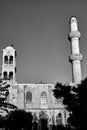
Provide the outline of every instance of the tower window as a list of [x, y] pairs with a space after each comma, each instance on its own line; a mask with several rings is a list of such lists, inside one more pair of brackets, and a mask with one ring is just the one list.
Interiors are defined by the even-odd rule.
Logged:
[[13, 56], [10, 56], [9, 60], [9, 64], [13, 64]]
[[3, 76], [4, 80], [7, 80], [7, 72], [5, 72], [7, 71], [3, 72]]
[[10, 80], [13, 79], [13, 72], [10, 72], [9, 74], [9, 78]]
[[31, 92], [27, 92], [26, 95], [26, 103], [31, 103], [32, 101], [32, 93]]
[[8, 56], [5, 56], [4, 59], [4, 63], [7, 64], [8, 64]]
[[47, 104], [47, 93], [46, 92], [42, 92], [41, 95], [41, 104]]

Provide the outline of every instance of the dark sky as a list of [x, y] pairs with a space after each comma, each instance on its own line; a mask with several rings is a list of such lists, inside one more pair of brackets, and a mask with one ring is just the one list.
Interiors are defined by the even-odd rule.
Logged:
[[[67, 34], [68, 34], [70, 30], [69, 25], [69, 19], [71, 16], [75, 16], [78, 18], [79, 30], [80, 31], [82, 35], [80, 41], [80, 48], [81, 52], [84, 56], [84, 58], [82, 64], [82, 74], [83, 78], [87, 76], [87, 0], [86, 1], [82, 0], [83, 1], [77, 0], [0, 0], [0, 48], [1, 50], [7, 46], [13, 44], [17, 51], [17, 81], [20, 83], [27, 83], [32, 82], [36, 83], [41, 81], [41, 80], [46, 83], [55, 83], [58, 81], [64, 83], [71, 81], [72, 75], [71, 65], [68, 60], [68, 58], [71, 52], [70, 51], [70, 43], [68, 40]], [[2, 65], [2, 51], [0, 51], [0, 65]]]

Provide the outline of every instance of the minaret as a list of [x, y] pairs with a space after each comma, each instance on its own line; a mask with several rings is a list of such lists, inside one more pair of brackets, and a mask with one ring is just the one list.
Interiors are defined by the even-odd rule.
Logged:
[[78, 32], [77, 18], [76, 17], [72, 17], [70, 20], [70, 30], [69, 39], [71, 42], [71, 54], [70, 59], [69, 59], [72, 65], [72, 82], [76, 84], [82, 83], [81, 82], [82, 78], [81, 71], [81, 63], [83, 56], [82, 58], [82, 54], [80, 54], [79, 45], [79, 40], [81, 35], [79, 31]]

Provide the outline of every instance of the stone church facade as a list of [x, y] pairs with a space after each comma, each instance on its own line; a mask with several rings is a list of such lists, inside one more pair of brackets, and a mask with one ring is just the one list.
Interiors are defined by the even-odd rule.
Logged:
[[20, 109], [23, 109], [27, 111], [32, 112], [33, 115], [37, 115], [36, 116], [38, 120], [41, 118], [47, 118], [48, 122], [49, 125], [55, 123], [55, 126], [58, 123], [57, 120], [59, 117], [61, 121], [59, 122], [65, 124], [66, 118], [66, 112], [64, 108], [64, 106], [61, 101], [62, 100], [57, 100], [53, 95], [54, 84], [42, 84], [44, 83], [36, 84], [29, 83], [25, 84], [20, 84], [16, 82], [16, 50], [11, 46], [9, 46], [4, 49], [3, 50], [3, 57], [2, 74], [2, 78], [7, 82], [10, 84], [9, 93], [10, 91], [8, 99], [9, 103], [10, 103], [16, 106]]
[[[53, 94], [54, 84], [47, 84], [43, 83], [37, 84], [32, 83], [20, 84], [16, 81], [16, 50], [11, 46], [9, 46], [4, 49], [3, 50], [2, 70], [2, 79], [3, 79], [10, 84], [8, 100], [9, 103], [13, 104], [19, 108], [19, 109], [23, 109], [27, 111], [32, 112], [32, 115], [37, 117], [37, 121], [39, 121], [41, 119], [46, 119], [49, 126], [53, 124], [56, 125], [61, 124], [66, 125], [67, 121], [67, 113], [64, 105], [63, 104], [61, 99], [59, 100], [56, 99]], [[79, 51], [79, 43], [80, 33], [78, 30], [77, 21], [76, 17], [72, 17], [70, 20], [70, 27], [71, 31], [69, 35], [69, 38], [71, 42], [71, 46], [72, 52], [71, 51], [70, 61], [72, 64], [72, 75], [73, 75], [72, 79], [72, 83], [77, 84], [81, 82], [81, 64], [82, 56]]]

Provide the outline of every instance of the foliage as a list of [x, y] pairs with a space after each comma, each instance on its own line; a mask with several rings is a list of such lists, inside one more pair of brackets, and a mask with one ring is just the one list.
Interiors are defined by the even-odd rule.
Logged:
[[26, 128], [24, 129], [29, 130], [27, 129], [31, 130], [32, 126], [32, 120], [33, 118], [31, 113], [29, 112], [27, 112], [23, 110], [16, 109], [15, 111], [11, 111], [7, 116], [6, 127], [11, 130], [18, 130], [22, 128]]
[[74, 91], [78, 94], [78, 98], [79, 106], [78, 106], [76, 111], [73, 112], [76, 114], [74, 114], [78, 121], [78, 125], [81, 130], [86, 129], [87, 129], [87, 120], [86, 122], [87, 114], [87, 78], [86, 78], [80, 83], [82, 84], [79, 84], [77, 88], [74, 88]]
[[0, 115], [0, 128], [4, 128], [5, 126], [6, 117], [4, 117]]
[[0, 109], [2, 109], [6, 111], [8, 111], [8, 109], [13, 109], [18, 108], [12, 104], [11, 104], [7, 102], [6, 101], [9, 94], [9, 89], [10, 85], [5, 82], [3, 82], [0, 78]]
[[75, 91], [74, 93], [72, 90], [73, 89], [72, 86], [67, 85], [69, 86], [63, 85], [61, 83], [57, 83], [55, 86], [55, 87], [54, 91], [53, 89], [54, 95], [57, 99], [62, 98], [63, 98], [63, 102], [65, 106], [66, 104], [66, 108], [69, 112], [70, 111], [75, 108], [78, 104], [78, 97]]
[[53, 91], [56, 98], [58, 99], [62, 97], [63, 99], [63, 103], [66, 107], [67, 110], [71, 112], [70, 115], [70, 119], [69, 117], [68, 122], [72, 128], [72, 129], [75, 128], [77, 130], [82, 130], [87, 129], [87, 120], [86, 122], [87, 114], [87, 78], [86, 78], [80, 83], [82, 84], [78, 84], [76, 88], [76, 86], [62, 85], [61, 83], [57, 83], [55, 86], [55, 89]]

